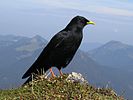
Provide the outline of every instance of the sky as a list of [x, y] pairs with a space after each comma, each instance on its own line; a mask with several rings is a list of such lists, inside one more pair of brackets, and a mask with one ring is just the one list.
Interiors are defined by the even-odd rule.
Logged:
[[133, 0], [0, 0], [1, 1], [0, 6], [0, 34], [4, 35], [9, 34], [28, 36], [40, 35], [46, 39], [49, 40], [53, 37], [52, 36], [64, 28], [69, 22], [72, 18], [78, 15], [83, 16], [90, 20], [94, 21], [96, 24], [95, 26], [89, 25], [84, 28], [84, 35], [83, 42], [94, 42], [105, 43], [109, 41], [114, 40], [120, 41], [125, 43], [133, 45]]

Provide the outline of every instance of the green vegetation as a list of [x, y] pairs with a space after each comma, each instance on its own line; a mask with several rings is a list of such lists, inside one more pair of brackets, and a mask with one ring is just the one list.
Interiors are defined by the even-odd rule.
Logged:
[[75, 83], [67, 81], [66, 79], [68, 75], [65, 75], [61, 77], [57, 77], [53, 79], [42, 79], [42, 78], [32, 82], [22, 87], [16, 89], [4, 90], [0, 90], [0, 100], [125, 100], [121, 97], [116, 95], [116, 94], [112, 89], [102, 88], [96, 88], [88, 84], [82, 84], [78, 82], [75, 82]]

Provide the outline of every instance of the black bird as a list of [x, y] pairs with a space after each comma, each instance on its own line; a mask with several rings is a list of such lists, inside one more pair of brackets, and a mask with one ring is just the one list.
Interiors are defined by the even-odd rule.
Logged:
[[83, 36], [83, 28], [88, 24], [92, 24], [94, 25], [95, 23], [81, 16], [75, 16], [65, 28], [53, 36], [53, 37], [47, 45], [43, 50], [37, 59], [33, 64], [27, 71], [23, 76], [22, 79], [26, 78], [30, 76], [30, 77], [26, 83], [30, 80], [31, 80], [31, 75], [32, 73], [39, 74], [42, 70], [43, 69], [45, 73], [49, 68], [53, 77], [55, 76], [53, 70], [52, 72], [52, 67], [57, 67], [61, 75], [62, 75], [61, 68], [65, 68], [70, 62], [75, 54], [81, 43]]

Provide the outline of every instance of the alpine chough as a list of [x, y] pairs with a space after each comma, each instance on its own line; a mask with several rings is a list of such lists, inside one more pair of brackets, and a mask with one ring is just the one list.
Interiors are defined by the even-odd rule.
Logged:
[[[89, 20], [84, 17], [80, 16], [75, 16], [65, 28], [53, 36], [53, 37], [47, 45], [43, 50], [37, 59], [33, 64], [27, 71], [23, 76], [22, 79], [29, 77], [31, 77], [32, 73], [36, 74], [40, 74], [43, 69], [45, 73], [49, 68], [53, 78], [55, 75], [53, 71], [52, 72], [52, 67], [57, 67], [61, 75], [62, 75], [61, 68], [65, 68], [70, 62], [74, 56], [81, 43], [83, 36], [83, 29], [87, 24], [91, 24], [94, 25], [95, 23]], [[30, 81], [30, 78], [29, 79]]]

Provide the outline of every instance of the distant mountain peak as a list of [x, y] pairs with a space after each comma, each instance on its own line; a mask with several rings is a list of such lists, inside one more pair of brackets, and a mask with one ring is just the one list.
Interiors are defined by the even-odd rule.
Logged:
[[30, 39], [42, 40], [44, 40], [44, 38], [39, 35], [36, 35], [34, 36]]
[[123, 43], [119, 41], [112, 40], [100, 47], [101, 48], [114, 50], [119, 49], [128, 48], [130, 45]]
[[43, 37], [39, 35], [36, 35], [32, 37], [31, 40], [33, 42], [38, 42], [36, 41], [41, 42], [42, 42], [45, 43], [43, 42], [47, 43], [47, 40], [43, 38]]
[[93, 50], [88, 52], [91, 58], [92, 57], [96, 61], [102, 65], [110, 66], [114, 67], [112, 66], [116, 67], [117, 65], [117, 67], [124, 66], [132, 66], [133, 64], [133, 46], [131, 45], [126, 44], [119, 41], [113, 41], [115, 40], [111, 41], [110, 41], [102, 46]]
[[108, 44], [122, 44], [122, 42], [114, 40], [112, 40], [107, 43]]
[[41, 39], [45, 39], [39, 35], [36, 35], [31, 38]]
[[42, 37], [38, 35], [35, 35], [35, 36], [27, 39], [27, 41], [21, 40], [21, 42], [22, 44], [16, 47], [16, 50], [19, 51], [26, 51], [31, 52], [35, 51], [40, 48], [41, 48], [45, 45], [47, 44], [47, 40]]

